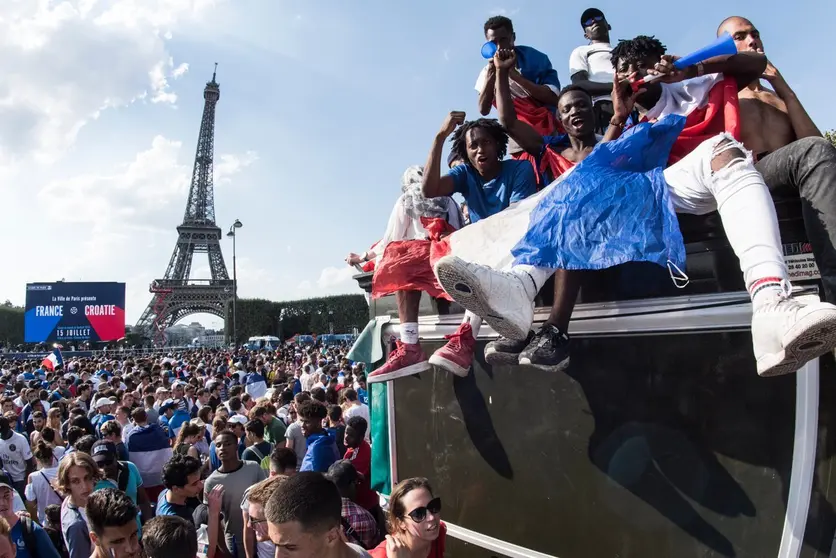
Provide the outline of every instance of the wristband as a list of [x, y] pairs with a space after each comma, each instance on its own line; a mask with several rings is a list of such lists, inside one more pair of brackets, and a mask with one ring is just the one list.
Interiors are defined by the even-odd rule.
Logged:
[[626, 126], [626, 122], [619, 121], [618, 122], [614, 116], [609, 122], [609, 125], [612, 126], [617, 127], [623, 130]]

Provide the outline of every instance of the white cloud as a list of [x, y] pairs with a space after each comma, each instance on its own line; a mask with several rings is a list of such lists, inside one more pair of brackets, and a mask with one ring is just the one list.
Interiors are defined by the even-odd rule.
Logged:
[[519, 8], [512, 9], [508, 9], [500, 7], [495, 7], [490, 9], [488, 13], [492, 16], [500, 15], [508, 17], [511, 17], [519, 13]]
[[[77, 238], [77, 246], [73, 250], [60, 252], [51, 263], [70, 280], [99, 280], [116, 272], [120, 278], [130, 273], [129, 288], [126, 295], [130, 322], [136, 320], [149, 299], [147, 287], [151, 280], [162, 275], [176, 240], [176, 234], [173, 228], [181, 219], [191, 180], [190, 150], [184, 150], [182, 142], [156, 135], [148, 149], [138, 152], [131, 162], [116, 165], [107, 172], [81, 174], [61, 180], [51, 181], [37, 193], [37, 202], [44, 211], [44, 228], [55, 238]], [[268, 272], [256, 268], [246, 259], [238, 258], [239, 292], [244, 288], [255, 290], [268, 283]], [[258, 157], [254, 153], [245, 155], [224, 154], [225, 160], [235, 160], [236, 164], [227, 166], [223, 174], [226, 180], [244, 169]], [[191, 277], [196, 278], [209, 278], [208, 261], [194, 261]], [[227, 261], [230, 274], [232, 261]], [[41, 277], [52, 277], [48, 272]]]
[[241, 155], [229, 154], [223, 154], [215, 157], [214, 164], [214, 185], [220, 185], [229, 184], [231, 176], [237, 173], [244, 168], [249, 166], [258, 160], [258, 154], [254, 151], [248, 151]]
[[316, 283], [318, 288], [331, 290], [339, 288], [354, 286], [356, 288], [354, 281], [350, 278], [358, 273], [355, 268], [347, 265], [343, 267], [327, 267], [322, 270]]
[[189, 69], [189, 63], [182, 63], [173, 70], [171, 74], [173, 78], [177, 79], [181, 77], [187, 73]]
[[0, 119], [4, 124], [0, 129], [0, 165], [8, 165], [30, 156], [41, 162], [54, 162], [73, 144], [82, 128], [104, 110], [127, 105], [139, 99], [147, 98], [154, 102], [174, 103], [177, 95], [169, 89], [168, 77], [181, 77], [188, 67], [182, 64], [174, 68], [166, 43], [165, 35], [182, 24], [194, 25], [214, 2], [210, 0], [118, 0], [107, 2], [92, 0], [65, 0], [61, 2], [26, 0], [0, 2], [0, 75], [4, 76], [0, 89]]

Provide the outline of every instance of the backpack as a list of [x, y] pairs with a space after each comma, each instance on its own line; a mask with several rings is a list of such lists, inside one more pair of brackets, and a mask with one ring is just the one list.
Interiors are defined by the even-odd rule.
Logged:
[[255, 444], [249, 448], [253, 451], [260, 460], [259, 463], [261, 469], [268, 471], [270, 470], [270, 456], [264, 456], [259, 450]]
[[37, 542], [35, 537], [33, 521], [30, 517], [22, 516], [18, 518], [21, 523], [24, 543], [31, 558], [38, 558], [39, 555], [37, 551]]
[[117, 482], [119, 490], [123, 492], [126, 492], [130, 477], [130, 468], [125, 462], [119, 461], [118, 464], [118, 469]]

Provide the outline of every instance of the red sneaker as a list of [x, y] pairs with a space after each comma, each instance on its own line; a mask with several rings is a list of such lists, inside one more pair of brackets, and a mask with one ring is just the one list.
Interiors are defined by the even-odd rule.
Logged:
[[396, 339], [396, 349], [390, 353], [386, 363], [378, 369], [367, 376], [367, 383], [371, 383], [387, 381], [416, 374], [429, 369], [430, 366], [421, 348], [420, 344], [406, 344]]
[[466, 322], [461, 325], [456, 332], [444, 337], [449, 340], [446, 345], [436, 351], [429, 359], [430, 364], [437, 366], [461, 377], [467, 377], [473, 360], [475, 341], [470, 323]]

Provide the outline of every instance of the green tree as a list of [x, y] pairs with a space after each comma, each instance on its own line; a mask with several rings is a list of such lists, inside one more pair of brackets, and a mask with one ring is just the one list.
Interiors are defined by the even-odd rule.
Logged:
[[15, 306], [8, 301], [0, 306], [0, 343], [8, 345], [15, 345], [24, 343], [24, 308]]
[[827, 139], [830, 143], [836, 147], [836, 130], [829, 130], [831, 131], [826, 131], [824, 134], [825, 139]]
[[[236, 304], [238, 315], [236, 324], [237, 342], [242, 342], [252, 336], [271, 335], [286, 339], [298, 334], [325, 334], [330, 332], [333, 327], [333, 333], [349, 333], [355, 328], [362, 329], [368, 321], [368, 305], [363, 294], [314, 298], [292, 301], [275, 302], [262, 299], [239, 299]], [[227, 335], [231, 340], [233, 314], [231, 301], [228, 308], [226, 328]]]

